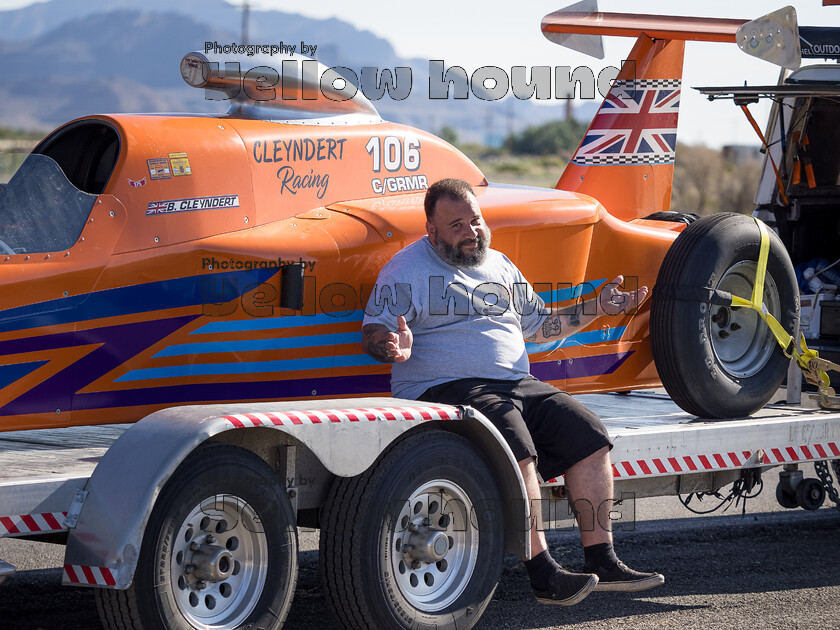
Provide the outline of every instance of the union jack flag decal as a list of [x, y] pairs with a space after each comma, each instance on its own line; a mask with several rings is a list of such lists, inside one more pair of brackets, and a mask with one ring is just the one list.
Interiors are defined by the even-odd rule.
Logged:
[[169, 202], [165, 201], [158, 202], [150, 202], [147, 207], [146, 216], [150, 215], [162, 213], [166, 213], [169, 209]]
[[680, 87], [680, 80], [643, 79], [627, 81], [616, 81], [595, 117], [572, 160], [574, 164], [587, 165], [636, 164], [670, 164], [674, 162], [675, 156]]

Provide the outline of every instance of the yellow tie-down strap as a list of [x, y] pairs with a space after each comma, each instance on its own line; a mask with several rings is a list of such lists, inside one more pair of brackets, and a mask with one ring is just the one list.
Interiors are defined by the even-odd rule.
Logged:
[[760, 250], [751, 300], [732, 295], [732, 306], [750, 308], [757, 312], [770, 329], [786, 356], [795, 359], [798, 366], [803, 372], [807, 382], [818, 387], [821, 408], [840, 409], [840, 399], [830, 385], [830, 379], [826, 371], [833, 370], [840, 372], [840, 366], [830, 361], [820, 358], [816, 350], [808, 348], [804, 335], [800, 334], [798, 349], [793, 338], [768, 311], [762, 300], [770, 242], [767, 226], [760, 219], [754, 218], [760, 230]]

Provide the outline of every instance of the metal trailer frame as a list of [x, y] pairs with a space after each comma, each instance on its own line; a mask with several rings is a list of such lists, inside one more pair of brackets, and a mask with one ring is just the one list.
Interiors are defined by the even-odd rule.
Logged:
[[[840, 460], [840, 412], [789, 405], [769, 405], [749, 418], [734, 420], [700, 420], [681, 411], [667, 397], [639, 392], [628, 396], [590, 395], [577, 397], [591, 408], [605, 415], [604, 420], [615, 446], [611, 454], [616, 498], [625, 500], [608, 516], [615, 523], [635, 518], [632, 509], [624, 506], [628, 499], [714, 492], [742, 478], [746, 471], [758, 474], [782, 465], [788, 475], [782, 478], [786, 491], [792, 494], [801, 478], [798, 465], [810, 462]], [[541, 511], [546, 528], [568, 527], [573, 518], [560, 478], [546, 481], [543, 485], [543, 503]]]
[[[388, 445], [406, 432], [440, 428], [467, 436], [491, 460], [509, 463], [494, 469], [506, 510], [506, 548], [510, 553], [527, 554], [529, 512], [541, 515], [544, 528], [568, 527], [573, 521], [562, 478], [544, 481], [542, 506], [527, 506], [524, 484], [512, 453], [496, 429], [485, 418], [468, 407], [419, 406], [417, 402], [376, 397], [372, 399], [321, 401], [311, 406], [293, 402], [179, 407], [160, 411], [129, 427], [78, 427], [80, 439], [90, 444], [61, 449], [72, 430], [12, 432], [1, 437], [9, 444], [24, 447], [41, 439], [39, 447], [15, 455], [8, 448], [0, 453], [0, 537], [52, 538], [67, 535], [64, 584], [120, 589], [131, 585], [146, 522], [162, 487], [188, 454], [208, 440], [239, 445], [261, 456], [284, 480], [300, 525], [312, 524], [305, 516], [322, 505], [334, 478], [358, 475], [370, 466]], [[580, 396], [583, 402], [603, 415], [615, 445], [612, 453], [615, 496], [624, 499], [715, 491], [734, 482], [747, 471], [761, 472], [782, 465], [789, 472], [802, 463], [840, 459], [840, 412], [771, 405], [746, 420], [700, 421], [678, 410], [666, 397], [639, 392], [626, 396], [603, 394]], [[631, 508], [623, 501], [608, 516], [613, 521], [627, 520]], [[0, 564], [0, 579], [15, 572], [7, 563]], [[786, 481], [791, 492], [798, 479]]]
[[[515, 459], [501, 435], [487, 419], [470, 408], [434, 405], [390, 398], [371, 398], [350, 400], [322, 400], [306, 406], [298, 402], [187, 406], [158, 411], [127, 428], [107, 450], [75, 448], [77, 474], [52, 477], [41, 475], [0, 480], [0, 536], [29, 537], [68, 533], [63, 582], [68, 584], [125, 590], [132, 582], [146, 523], [162, 488], [189, 454], [208, 441], [235, 444], [257, 454], [275, 469], [279, 479], [291, 481], [286, 488], [295, 512], [299, 515], [322, 506], [333, 479], [362, 474], [392, 442], [405, 433], [438, 428], [466, 436], [488, 460], [500, 464], [493, 467], [505, 514], [506, 548], [513, 553], [529, 554], [528, 509], [525, 487]], [[50, 452], [46, 466], [60, 456]], [[89, 460], [102, 458], [93, 468]], [[302, 487], [299, 480], [312, 480]]]

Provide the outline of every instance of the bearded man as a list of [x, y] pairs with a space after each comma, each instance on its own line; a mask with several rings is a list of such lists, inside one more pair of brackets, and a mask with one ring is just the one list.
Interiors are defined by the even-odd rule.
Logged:
[[[573, 503], [583, 500], [609, 514], [613, 495], [610, 436], [598, 417], [569, 395], [530, 376], [525, 340], [541, 343], [562, 339], [601, 316], [637, 307], [648, 294], [647, 286], [628, 294], [615, 288], [624, 281], [620, 276], [603, 291], [594, 314], [584, 314], [576, 307], [550, 312], [516, 266], [503, 254], [489, 248], [491, 236], [471, 186], [462, 180], [444, 179], [430, 186], [425, 198], [427, 235], [398, 252], [381, 270], [363, 321], [363, 350], [376, 360], [392, 364], [391, 386], [394, 397], [473, 407], [495, 424], [516, 457], [532, 506], [541, 498], [537, 471], [545, 480], [565, 475], [565, 484]], [[662, 574], [637, 572], [623, 564], [616, 555], [607, 519], [595, 518], [595, 527], [579, 528], [584, 549], [585, 573], [573, 573], [559, 566], [549, 553], [543, 532], [531, 523], [531, 558], [523, 558], [536, 599], [543, 603], [569, 605], [579, 602], [593, 590], [641, 591], [665, 583]], [[390, 295], [390, 307], [383, 307], [383, 295]]]

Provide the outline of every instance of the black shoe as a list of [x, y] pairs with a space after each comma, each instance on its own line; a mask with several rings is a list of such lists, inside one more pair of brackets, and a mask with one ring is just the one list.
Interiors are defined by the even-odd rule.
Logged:
[[543, 604], [561, 605], [568, 606], [576, 604], [585, 598], [596, 587], [599, 579], [597, 575], [589, 573], [573, 573], [559, 567], [549, 580], [550, 590], [539, 590], [531, 586], [538, 601]]
[[662, 585], [665, 581], [664, 576], [658, 573], [645, 573], [633, 570], [619, 560], [616, 565], [610, 569], [599, 568], [595, 572], [599, 579], [594, 591], [616, 591], [633, 592], [642, 591]]

